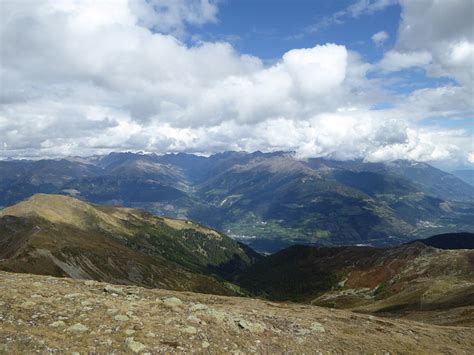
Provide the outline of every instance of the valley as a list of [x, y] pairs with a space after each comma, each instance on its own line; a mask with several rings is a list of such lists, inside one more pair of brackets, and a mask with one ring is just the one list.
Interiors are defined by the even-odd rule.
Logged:
[[300, 244], [333, 246], [344, 245], [394, 246], [409, 240], [447, 232], [474, 231], [474, 187], [451, 175], [426, 164], [409, 161], [397, 161], [385, 163], [370, 163], [357, 160], [344, 162], [318, 158], [299, 160], [294, 154], [284, 152], [266, 153], [225, 152], [206, 157], [183, 153], [162, 155], [133, 153], [113, 153], [104, 156], [76, 157], [60, 160], [18, 161], [0, 161], [0, 207], [12, 205], [36, 193], [61, 194], [73, 196], [92, 203], [119, 205], [144, 209], [156, 215], [193, 220], [221, 231], [261, 252], [275, 252], [296, 243]]

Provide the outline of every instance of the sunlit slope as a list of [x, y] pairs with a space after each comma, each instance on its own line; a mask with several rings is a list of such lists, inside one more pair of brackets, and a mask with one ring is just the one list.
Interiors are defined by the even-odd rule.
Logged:
[[215, 231], [187, 221], [173, 220], [156, 217], [142, 211], [134, 209], [92, 205], [70, 197], [55, 195], [38, 194], [23, 202], [0, 211], [0, 232], [1, 258], [0, 267], [5, 270], [81, 278], [88, 278], [120, 283], [130, 283], [152, 287], [162, 287], [183, 290], [194, 290], [206, 292], [233, 293], [220, 281], [219, 277], [243, 268], [252, 262], [257, 255], [229, 238]]

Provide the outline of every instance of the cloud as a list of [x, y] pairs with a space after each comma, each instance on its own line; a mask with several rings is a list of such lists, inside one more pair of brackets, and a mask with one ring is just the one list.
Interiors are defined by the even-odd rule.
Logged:
[[428, 51], [405, 52], [405, 53], [392, 50], [385, 53], [383, 58], [379, 64], [382, 70], [389, 72], [415, 67], [424, 67], [432, 62], [432, 56]]
[[137, 19], [137, 24], [143, 26], [156, 32], [167, 33], [172, 33], [179, 36], [183, 35], [187, 25], [200, 26], [207, 23], [213, 23], [217, 22], [218, 7], [214, 1], [206, 0], [130, 0], [129, 5], [130, 9]]
[[294, 49], [284, 54], [283, 59], [283, 64], [285, 69], [291, 77], [296, 90], [306, 97], [311, 98], [317, 95], [326, 93], [340, 85], [346, 77], [347, 53], [345, 47], [332, 44], [325, 44], [327, 45], [304, 49]]
[[[364, 15], [370, 15], [383, 10], [386, 8], [397, 4], [399, 0], [357, 0], [349, 6], [328, 16], [323, 17], [320, 21], [304, 29], [306, 33], [314, 33], [326, 28], [336, 25], [340, 25], [350, 18], [358, 18]], [[298, 37], [302, 35], [300, 34], [292, 37]]]
[[[461, 85], [472, 87], [474, 80], [474, 72], [471, 67], [474, 60], [474, 33], [472, 25], [472, 15], [474, 11], [474, 3], [470, 0], [454, 0], [448, 1], [434, 0], [399, 0], [402, 8], [401, 19], [395, 49], [387, 53], [382, 61], [386, 67], [398, 61], [425, 68], [431, 76], [447, 76], [452, 77], [459, 81]], [[427, 52], [431, 57], [429, 61]]]
[[472, 153], [469, 153], [467, 159], [469, 163], [474, 164], [474, 152], [470, 152]]
[[[451, 117], [470, 111], [469, 92], [459, 86], [420, 89], [407, 96], [397, 96], [385, 91], [381, 82], [368, 76], [369, 72], [378, 70], [379, 66], [365, 62], [362, 56], [340, 44], [328, 43], [289, 50], [269, 66], [257, 57], [240, 53], [228, 42], [202, 42], [188, 46], [182, 39], [189, 27], [217, 21], [218, 10], [215, 1], [149, 1], [145, 2], [118, 0], [113, 2], [64, 0], [60, 1], [39, 1], [34, 7], [28, 2], [2, 2], [2, 16], [6, 21], [0, 21], [1, 60], [0, 122], [0, 157], [32, 157], [103, 153], [113, 150], [141, 150], [159, 152], [191, 152], [210, 153], [225, 150], [295, 150], [301, 156], [325, 156], [342, 159], [363, 158], [374, 160], [405, 158], [428, 160], [467, 158], [469, 135], [465, 132], [420, 126], [418, 121], [436, 114]], [[428, 48], [420, 48], [422, 55], [398, 38], [396, 48], [385, 58], [385, 70], [396, 70], [416, 65], [434, 65], [458, 78], [472, 50], [468, 39], [449, 39], [452, 49], [450, 66], [440, 66], [439, 57]], [[357, 16], [379, 10], [391, 3], [387, 1], [365, 1], [346, 16]], [[370, 107], [379, 102], [394, 102], [394, 108], [373, 112]], [[429, 54], [433, 64], [425, 64]]]
[[371, 38], [375, 45], [376, 44], [378, 46], [382, 45], [389, 37], [388, 33], [384, 31], [380, 31], [376, 33], [371, 37]]
[[358, 0], [347, 8], [346, 11], [352, 17], [356, 18], [362, 15], [371, 14], [385, 9], [386, 8], [397, 4], [399, 0]]

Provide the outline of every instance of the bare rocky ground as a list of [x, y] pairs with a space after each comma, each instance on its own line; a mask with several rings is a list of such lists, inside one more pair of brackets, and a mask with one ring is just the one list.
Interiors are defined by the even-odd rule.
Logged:
[[197, 353], [248, 352], [271, 353], [279, 352], [302, 353], [332, 352], [377, 353], [442, 353], [469, 354], [474, 348], [474, 329], [469, 327], [447, 327], [402, 320], [389, 319], [307, 305], [284, 303], [275, 303], [257, 299], [229, 297], [116, 285], [92, 281], [66, 279], [35, 275], [0, 272], [0, 353], [62, 352], [66, 353], [81, 352], [190, 352]]

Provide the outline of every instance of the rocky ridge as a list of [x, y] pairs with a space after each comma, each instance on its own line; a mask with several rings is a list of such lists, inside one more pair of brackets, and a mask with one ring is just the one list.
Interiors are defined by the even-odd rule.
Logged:
[[437, 326], [410, 321], [387, 319], [340, 310], [322, 308], [314, 306], [272, 302], [256, 299], [229, 297], [116, 285], [87, 280], [78, 280], [23, 274], [0, 272], [0, 353], [63, 352], [205, 352], [209, 353], [232, 352], [287, 352], [298, 353], [312, 351], [379, 353], [445, 353], [468, 354], [474, 347], [474, 333], [472, 328]]

